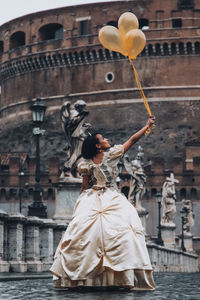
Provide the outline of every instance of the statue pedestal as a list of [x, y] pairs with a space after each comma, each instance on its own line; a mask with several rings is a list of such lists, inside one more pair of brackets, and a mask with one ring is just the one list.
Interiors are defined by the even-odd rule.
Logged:
[[63, 223], [69, 223], [71, 220], [75, 204], [78, 197], [80, 195], [80, 191], [82, 179], [79, 178], [65, 177], [64, 180], [60, 181], [54, 185], [56, 188], [56, 194], [55, 213], [53, 217], [53, 218], [56, 222]]
[[[187, 252], [194, 252], [193, 247], [193, 239], [192, 241], [193, 235], [190, 233], [186, 234], [184, 234], [184, 245]], [[179, 237], [179, 247], [181, 247], [181, 234]]]
[[145, 208], [141, 207], [139, 207], [135, 209], [137, 210], [137, 211], [141, 221], [143, 227], [145, 232], [146, 237], [147, 236], [146, 231], [146, 220], [148, 216], [149, 213], [148, 212]]
[[164, 246], [168, 247], [175, 248], [176, 244], [175, 237], [175, 233], [176, 225], [174, 223], [170, 223], [168, 224], [161, 224], [161, 233], [162, 239], [164, 243]]

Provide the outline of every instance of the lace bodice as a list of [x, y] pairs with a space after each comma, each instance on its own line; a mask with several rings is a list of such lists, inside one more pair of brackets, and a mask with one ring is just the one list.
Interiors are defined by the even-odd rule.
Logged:
[[100, 164], [95, 164], [91, 159], [87, 160], [82, 160], [79, 164], [78, 169], [81, 175], [89, 175], [90, 177], [90, 187], [94, 188], [111, 187], [115, 187], [116, 185], [116, 178], [118, 174], [118, 169], [117, 165], [120, 159], [123, 155], [124, 151], [123, 145], [114, 145], [116, 146], [112, 147], [106, 151], [104, 153], [102, 161]]

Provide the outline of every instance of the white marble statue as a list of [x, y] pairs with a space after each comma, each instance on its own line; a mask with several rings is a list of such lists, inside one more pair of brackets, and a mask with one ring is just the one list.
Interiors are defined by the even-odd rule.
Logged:
[[184, 235], [191, 235], [191, 228], [194, 224], [194, 216], [192, 208], [192, 202], [189, 200], [187, 200], [183, 199], [182, 202], [182, 212], [183, 210], [185, 214], [184, 219], [184, 226], [183, 224]]
[[65, 160], [63, 171], [60, 178], [67, 177], [76, 177], [76, 170], [78, 161], [81, 156], [81, 150], [83, 141], [86, 136], [87, 129], [91, 127], [91, 125], [87, 123], [84, 123], [84, 120], [89, 113], [86, 109], [86, 104], [84, 100], [79, 100], [74, 103], [74, 107], [72, 109], [69, 101], [64, 102], [61, 108], [61, 121], [62, 127], [64, 131], [66, 139], [66, 162]]
[[172, 173], [171, 172], [170, 177], [167, 177], [166, 180], [163, 185], [162, 192], [162, 215], [161, 224], [165, 226], [175, 226], [175, 224], [173, 222], [174, 215], [176, 214], [176, 206], [175, 202], [176, 200], [175, 183], [176, 183], [180, 182], [174, 178], [174, 174]]
[[142, 208], [142, 204], [141, 206], [141, 200], [146, 190], [146, 176], [144, 172], [143, 165], [143, 158], [144, 154], [143, 150], [141, 146], [138, 147], [138, 152], [136, 157], [134, 160], [130, 161], [128, 156], [126, 155], [125, 154], [123, 162], [126, 170], [131, 176], [130, 184], [130, 188], [128, 198], [131, 203], [140, 211], [146, 209]]

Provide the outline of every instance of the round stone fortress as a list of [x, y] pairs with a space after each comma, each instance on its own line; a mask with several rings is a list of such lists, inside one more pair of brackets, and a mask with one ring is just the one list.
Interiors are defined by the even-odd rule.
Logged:
[[59, 8], [31, 14], [13, 20], [0, 26], [0, 83], [1, 87], [0, 104], [0, 152], [24, 151], [31, 155], [35, 153], [34, 141], [32, 137], [30, 106], [37, 97], [42, 98], [47, 107], [45, 127], [47, 131], [41, 140], [41, 151], [43, 158], [55, 156], [64, 159], [65, 155], [63, 149], [65, 145], [64, 135], [60, 123], [60, 108], [64, 101], [69, 100], [73, 103], [79, 99], [85, 100], [90, 114], [87, 120], [98, 129], [102, 130], [112, 143], [121, 143], [134, 132], [145, 124], [148, 115], [145, 109], [135, 82], [134, 76], [128, 59], [120, 54], [104, 49], [98, 39], [98, 30], [107, 24], [117, 26], [118, 17], [124, 12], [131, 11], [138, 17], [140, 26], [147, 38], [147, 44], [145, 48], [135, 61], [135, 66], [138, 72], [142, 86], [149, 102], [152, 112], [156, 117], [156, 126], [149, 137], [143, 138], [140, 144], [144, 147], [146, 160], [151, 159], [156, 156], [163, 156], [170, 167], [171, 158], [178, 155], [183, 156], [185, 142], [198, 135], [199, 131], [200, 96], [200, 86], [199, 82], [200, 72], [199, 64], [200, 44], [200, 0], [131, 0], [89, 4]]

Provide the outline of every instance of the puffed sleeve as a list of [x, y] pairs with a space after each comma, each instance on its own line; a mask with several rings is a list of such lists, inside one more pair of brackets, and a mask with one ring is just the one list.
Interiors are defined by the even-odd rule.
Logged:
[[123, 156], [124, 152], [124, 148], [123, 145], [115, 145], [115, 146], [110, 148], [108, 152], [108, 163], [111, 163], [114, 167], [114, 165], [118, 165], [117, 164], [122, 156]]
[[78, 165], [78, 170], [81, 176], [88, 175], [90, 174], [90, 168], [88, 162], [86, 160], [82, 160]]

